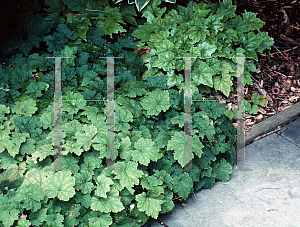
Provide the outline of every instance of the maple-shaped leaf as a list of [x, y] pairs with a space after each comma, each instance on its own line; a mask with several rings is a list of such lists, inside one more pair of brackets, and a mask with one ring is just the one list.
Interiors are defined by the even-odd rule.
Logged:
[[200, 27], [199, 26], [195, 26], [191, 27], [188, 31], [189, 37], [192, 41], [191, 44], [196, 43], [200, 41], [203, 41], [207, 38], [205, 37], [210, 35], [210, 34], [208, 30], [207, 31], [207, 26], [204, 26], [204, 25]]
[[173, 150], [175, 151], [174, 155], [174, 159], [177, 160], [179, 164], [183, 167], [191, 160], [194, 158], [193, 152], [199, 157], [201, 157], [202, 153], [203, 144], [200, 141], [196, 136], [191, 137], [189, 136], [185, 136], [185, 132], [175, 132], [175, 135], [171, 137], [173, 138], [168, 142], [167, 149], [169, 150]]
[[81, 124], [78, 120], [74, 119], [74, 120], [67, 122], [63, 125], [62, 126], [63, 132], [73, 135], [78, 131], [80, 131], [82, 129], [82, 125]]
[[31, 97], [35, 99], [37, 99], [37, 98], [42, 96], [44, 94], [40, 91], [44, 90], [48, 90], [47, 89], [49, 86], [50, 85], [44, 82], [34, 82], [36, 83], [31, 83], [27, 86], [25, 94], [30, 94]]
[[65, 149], [62, 151], [62, 155], [67, 155], [69, 153], [74, 153], [79, 156], [81, 155], [84, 150], [82, 148], [81, 150], [82, 144], [80, 143], [78, 143], [74, 141], [66, 141], [66, 143], [61, 146]]
[[23, 182], [21, 186], [25, 186], [31, 184], [38, 184], [41, 189], [45, 188], [45, 184], [46, 184], [47, 177], [51, 176], [55, 173], [52, 171], [44, 171], [44, 169], [39, 170], [35, 169], [33, 169], [26, 173], [26, 174]]
[[230, 78], [232, 77], [228, 74], [224, 74], [223, 72], [222, 76], [214, 76], [213, 79], [214, 86], [215, 90], [218, 90], [224, 93], [225, 96], [228, 97], [230, 92], [231, 92], [231, 88], [233, 84]]
[[184, 172], [180, 174], [180, 175], [173, 178], [172, 177], [173, 191], [177, 193], [179, 197], [181, 197], [185, 200], [186, 200], [191, 192], [191, 191], [193, 187], [193, 181], [191, 177], [190, 177], [188, 173]]
[[212, 53], [216, 52], [217, 46], [213, 44], [209, 44], [208, 42], [203, 42], [200, 44], [198, 44], [199, 49], [200, 53], [200, 58], [205, 59], [211, 57]]
[[92, 216], [88, 218], [89, 224], [88, 226], [91, 227], [108, 226], [111, 226], [112, 222], [113, 224], [113, 219], [110, 214], [106, 213], [104, 213], [98, 212], [97, 216]]
[[237, 15], [235, 14], [237, 6], [236, 5], [232, 5], [232, 0], [223, 0], [222, 4], [220, 1], [220, 8], [218, 9], [216, 13], [219, 14], [223, 14], [225, 19], [234, 17]]
[[146, 89], [147, 87], [146, 85], [138, 81], [127, 81], [125, 84], [116, 91], [116, 94], [122, 94], [122, 96], [120, 96], [116, 99], [124, 98], [122, 97], [127, 96], [131, 98], [135, 98], [137, 96], [141, 96], [147, 93]]
[[65, 170], [71, 170], [72, 174], [76, 174], [78, 171], [79, 170], [78, 161], [77, 157], [72, 156], [74, 155], [69, 154], [67, 155], [63, 155], [62, 158], [62, 169]]
[[38, 148], [40, 149], [38, 150], [33, 153], [32, 154], [32, 161], [34, 161], [34, 163], [37, 163], [37, 159], [39, 158], [39, 161], [43, 161], [46, 158], [51, 155], [53, 155], [57, 152], [55, 152], [52, 144], [45, 144]]
[[4, 211], [0, 213], [0, 220], [2, 224], [3, 222], [3, 226], [7, 227], [12, 226], [13, 226], [15, 220], [18, 220], [18, 216], [20, 211], [16, 209], [12, 209], [8, 210], [4, 210]]
[[[215, 143], [213, 147], [211, 148], [212, 150], [215, 154], [216, 155], [220, 154], [221, 153], [226, 153], [226, 151], [228, 151], [230, 147], [230, 144], [226, 143], [225, 144], [222, 140], [222, 142], [220, 142]], [[225, 135], [222, 136], [226, 137]], [[217, 140], [219, 141], [219, 139]]]
[[84, 109], [84, 113], [83, 111], [82, 115], [86, 115], [88, 120], [92, 121], [91, 122], [91, 123], [100, 122], [104, 122], [106, 118], [106, 116], [102, 113], [100, 112], [99, 108], [92, 106], [86, 106]]
[[213, 171], [213, 175], [214, 173], [216, 177], [216, 180], [219, 180], [224, 182], [228, 181], [230, 177], [229, 174], [233, 173], [232, 172], [232, 166], [228, 163], [226, 161], [223, 157], [218, 164], [216, 164], [212, 167]]
[[[4, 144], [5, 141], [11, 141], [9, 140], [10, 136], [10, 128], [4, 128], [6, 129], [2, 129], [0, 132], [0, 153], [2, 153], [6, 148], [6, 146], [7, 148], [9, 144], [7, 142], [7, 146], [5, 145]], [[16, 153], [17, 155], [18, 151], [12, 153]]]
[[97, 183], [97, 187], [95, 191], [95, 195], [99, 196], [97, 197], [107, 198], [107, 194], [106, 193], [110, 191], [110, 185], [112, 185], [114, 184], [111, 178], [109, 178], [102, 174], [103, 175], [98, 176], [96, 183]]
[[115, 169], [123, 169], [123, 171], [116, 171], [112, 170], [112, 173], [116, 175], [114, 179], [119, 179], [122, 186], [122, 187], [126, 187], [128, 190], [132, 195], [134, 194], [134, 190], [132, 187], [139, 184], [139, 178], [141, 178], [144, 174], [142, 171], [137, 169], [138, 164], [139, 163], [130, 161], [126, 163], [124, 162], [119, 162], [115, 163]]
[[119, 195], [119, 191], [113, 186], [111, 186], [109, 192], [107, 192], [107, 197], [105, 198], [99, 197], [95, 197], [95, 196], [91, 198], [91, 204], [90, 206], [93, 211], [99, 211], [105, 213], [111, 213], [109, 212], [117, 213], [125, 209], [121, 201], [121, 197]]
[[154, 43], [163, 42], [161, 41], [166, 41], [170, 34], [170, 32], [168, 31], [159, 31], [161, 32], [157, 32], [156, 34], [151, 35], [151, 37], [149, 41]]
[[[212, 102], [201, 102], [199, 105], [199, 106], [201, 109], [201, 110], [205, 111], [205, 115], [206, 115], [210, 118], [216, 119], [222, 115], [223, 114], [225, 114], [226, 105], [224, 103]], [[212, 124], [211, 122], [210, 124]]]
[[204, 61], [208, 64], [208, 66], [214, 70], [214, 75], [219, 74], [219, 72], [220, 72], [224, 69], [221, 67], [221, 63], [220, 59], [216, 58], [209, 58]]
[[175, 85], [178, 86], [182, 83], [183, 79], [183, 76], [181, 75], [176, 75], [174, 71], [174, 70], [169, 71], [171, 72], [167, 72], [167, 76], [166, 80], [168, 88], [169, 87], [171, 87]]
[[[106, 138], [106, 128], [105, 126], [105, 130], [103, 126], [103, 129], [105, 133], [104, 135], [102, 132], [102, 135], [97, 135], [92, 141], [92, 147], [96, 150], [100, 152], [99, 157], [100, 158], [106, 157], [107, 148], [106, 145], [107, 147], [106, 143], [107, 145]], [[117, 143], [116, 141], [115, 148], [117, 148], [118, 141]]]
[[[150, 0], [137, 0], [136, 2], [135, 0], [136, 6], [137, 8], [140, 13], [142, 9], [143, 10], [143, 17], [145, 17], [144, 14], [150, 14], [157, 17], [161, 17], [164, 12], [166, 11], [166, 7], [162, 8], [160, 8], [157, 6], [161, 4], [161, 0], [151, 0], [151, 3]], [[168, 2], [175, 3], [174, 0], [171, 0]], [[146, 7], [144, 10], [143, 9], [145, 7]]]
[[[43, 208], [45, 209], [40, 209], [36, 212], [31, 213], [30, 215], [31, 221], [31, 225], [28, 226], [41, 226], [43, 222], [44, 221], [45, 221], [47, 216], [49, 216], [45, 213], [47, 213], [47, 208]], [[19, 224], [18, 222], [19, 226], [22, 226]]]
[[80, 101], [85, 99], [84, 98], [83, 95], [79, 93], [74, 93], [76, 94], [70, 94], [65, 96], [65, 99], [69, 101], [67, 102], [63, 102], [62, 106], [63, 110], [63, 112], [68, 112], [70, 114], [77, 114], [79, 110], [79, 109], [83, 109], [86, 105], [86, 101]]
[[20, 148], [21, 144], [25, 142], [27, 137], [28, 138], [31, 136], [27, 133], [12, 132], [12, 135], [7, 139], [2, 142], [3, 146], [7, 149], [8, 153], [13, 157], [15, 157], [20, 152]]
[[199, 4], [195, 4], [193, 7], [193, 9], [195, 12], [192, 17], [192, 19], [197, 20], [201, 19], [202, 22], [203, 18], [205, 22], [205, 19], [202, 17], [206, 17], [208, 13], [212, 10], [210, 9], [206, 9], [208, 8], [207, 6], [209, 5], [204, 5], [206, 6]]
[[154, 67], [162, 68], [163, 70], [167, 72], [173, 69], [175, 69], [175, 66], [174, 53], [169, 51], [165, 51], [167, 52], [163, 52], [159, 54], [158, 53], [158, 58], [156, 60], [153, 64]]
[[126, 32], [128, 31], [121, 26], [121, 25], [114, 21], [110, 20], [105, 20], [107, 21], [98, 21], [96, 25], [96, 27], [100, 28], [102, 32], [106, 35], [110, 35], [111, 39], [112, 38], [112, 34], [114, 33], [118, 34], [118, 32], [123, 33], [121, 32]]
[[117, 34], [119, 32], [127, 32], [127, 30], [122, 27], [119, 23], [123, 23], [124, 24], [121, 13], [119, 11], [121, 10], [117, 7], [113, 7], [107, 6], [105, 8], [105, 12], [100, 14], [98, 18], [97, 16], [96, 19], [99, 19], [96, 22], [96, 27], [101, 29], [102, 32], [106, 35], [110, 35], [111, 39], [113, 33]]
[[178, 127], [183, 127], [184, 125], [184, 113], [180, 113], [182, 114], [176, 116], [172, 118], [171, 117], [171, 121], [173, 124], [177, 124], [180, 126]]
[[154, 27], [153, 26], [146, 23], [145, 25], [139, 25], [139, 28], [134, 31], [133, 30], [132, 36], [137, 37], [135, 38], [141, 39], [141, 42], [145, 42], [149, 40], [149, 37], [153, 34], [152, 32], [154, 31]]
[[75, 133], [75, 138], [77, 139], [77, 143], [81, 145], [85, 151], [89, 150], [92, 143], [92, 141], [97, 134], [97, 128], [93, 125], [85, 125], [81, 128], [84, 130], [84, 133], [78, 132]]
[[48, 129], [46, 128], [52, 129], [53, 126], [54, 128], [54, 118], [53, 114], [49, 112], [46, 112], [42, 114], [40, 118], [41, 123], [42, 121], [43, 129]]
[[16, 199], [18, 202], [22, 202], [21, 207], [26, 209], [35, 212], [41, 208], [41, 204], [40, 200], [44, 199], [44, 193], [38, 184], [32, 184], [31, 182], [31, 184], [21, 187], [18, 191], [17, 196], [16, 194]]
[[121, 140], [120, 150], [119, 148], [120, 152], [120, 157], [125, 160], [131, 160], [131, 156], [133, 149], [132, 151], [130, 139], [128, 136], [124, 138], [121, 138], [122, 142]]
[[[168, 189], [164, 189], [164, 197], [165, 195], [164, 199], [165, 201], [161, 206], [161, 213], [165, 213], [171, 211], [175, 206], [173, 201], [172, 200], [173, 196], [173, 192], [172, 191]], [[171, 177], [170, 178], [171, 180]]]
[[147, 215], [152, 217], [155, 219], [157, 219], [158, 215], [161, 210], [161, 205], [167, 200], [164, 200], [164, 195], [160, 194], [159, 190], [151, 189], [147, 192], [147, 194], [144, 192], [140, 194], [136, 195], [137, 206], [140, 211], [144, 211]]
[[243, 20], [241, 16], [239, 15], [236, 17], [235, 18], [232, 23], [232, 25], [235, 29], [237, 32], [241, 32], [241, 33], [245, 32], [249, 32], [249, 22], [247, 20]]
[[23, 227], [28, 227], [32, 226], [30, 221], [25, 218], [26, 216], [27, 218], [27, 215], [23, 215], [19, 218], [21, 218], [18, 222], [18, 226]]
[[159, 159], [163, 157], [163, 154], [159, 153], [159, 150], [155, 143], [149, 139], [140, 138], [135, 144], [134, 147], [137, 149], [132, 151], [132, 160], [135, 161], [136, 161], [143, 165], [148, 166], [151, 160], [156, 162]]
[[[166, 39], [164, 40], [159, 42], [155, 42], [156, 52], [157, 56], [158, 55], [161, 53], [170, 52], [171, 54], [174, 48], [174, 44], [168, 40]], [[166, 56], [168, 56], [167, 54]]]
[[[126, 111], [130, 111], [134, 116], [134, 117], [138, 117], [137, 118], [142, 116], [142, 108], [140, 102], [134, 99], [131, 99], [127, 97], [125, 97], [126, 94], [125, 92], [125, 95], [119, 96], [116, 100], [116, 102], [122, 106]], [[145, 93], [147, 93], [146, 90], [145, 91], [144, 89]], [[135, 89], [137, 89], [136, 86]]]
[[5, 106], [6, 105], [2, 105], [1, 103], [0, 108], [0, 123], [4, 123], [2, 122], [7, 120], [7, 117], [3, 117], [6, 115], [4, 114], [9, 114], [10, 112], [10, 108]]
[[206, 25], [210, 28], [214, 30], [214, 35], [215, 35], [219, 32], [217, 31], [222, 31], [224, 29], [224, 25], [221, 20], [223, 19], [224, 15], [213, 14], [209, 16], [205, 22]]
[[11, 109], [13, 114], [14, 113], [15, 113], [19, 115], [30, 116], [31, 116], [35, 113], [38, 108], [36, 106], [36, 101], [32, 99], [27, 99], [29, 100], [21, 101], [16, 101], [16, 103]]
[[126, 131], [130, 129], [130, 124], [129, 126], [128, 122], [133, 122], [133, 116], [131, 112], [127, 110], [122, 109], [120, 108], [115, 110], [115, 131]]
[[53, 198], [58, 197], [60, 200], [67, 201], [72, 197], [75, 195], [75, 191], [74, 187], [75, 183], [75, 178], [72, 176], [70, 171], [60, 171], [62, 172], [58, 172], [51, 176], [46, 179], [44, 191], [47, 197], [49, 198]]
[[194, 125], [200, 130], [199, 133], [199, 137], [203, 139], [205, 135], [207, 137], [209, 141], [211, 141], [213, 140], [213, 136], [215, 133], [215, 128], [214, 128], [212, 120], [208, 118], [209, 110], [211, 110], [206, 108], [208, 107], [205, 107], [202, 109], [203, 107], [201, 107], [201, 110], [206, 110], [205, 111], [205, 114], [203, 111], [199, 112], [196, 113], [193, 117], [193, 125]]
[[248, 12], [245, 10], [246, 11], [242, 14], [243, 16], [243, 18], [249, 22], [248, 24], [248, 28], [251, 30], [258, 30], [264, 26], [262, 25], [266, 24], [260, 19], [255, 16], [257, 16], [256, 14], [252, 12]]
[[199, 65], [193, 72], [193, 76], [192, 78], [196, 85], [198, 86], [198, 85], [202, 84], [206, 85], [210, 87], [213, 87], [213, 82], [212, 78], [214, 74], [214, 70], [208, 66], [205, 62], [201, 61], [200, 60]]
[[156, 115], [156, 116], [162, 111], [166, 112], [169, 108], [171, 105], [169, 99], [169, 92], [167, 91], [162, 91], [161, 89], [157, 89], [149, 93], [149, 95], [143, 99], [142, 100], [141, 104], [144, 109], [147, 110], [147, 115]]
[[233, 29], [229, 29], [227, 30], [226, 30], [225, 34], [226, 34], [228, 38], [232, 39], [234, 42], [238, 42], [238, 37], [237, 32]]
[[[234, 56], [232, 59], [232, 60], [236, 65], [237, 63], [237, 58], [234, 57], [244, 57], [245, 55], [245, 50], [242, 48], [238, 47], [232, 54], [232, 56]], [[223, 72], [227, 73], [224, 71], [223, 71]], [[233, 71], [234, 73], [234, 70]]]
[[261, 44], [260, 42], [258, 49], [257, 47], [257, 51], [261, 53], [266, 49], [270, 49], [271, 47], [274, 43], [274, 38], [268, 36], [268, 32], [260, 32], [256, 35], [261, 39]]

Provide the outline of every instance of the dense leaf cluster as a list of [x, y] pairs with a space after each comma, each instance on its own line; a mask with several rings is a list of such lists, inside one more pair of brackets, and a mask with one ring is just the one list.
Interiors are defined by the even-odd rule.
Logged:
[[[192, 106], [192, 154], [184, 161], [184, 99], [177, 86], [171, 89], [163, 74], [150, 76], [142, 79], [141, 75], [146, 71], [142, 60], [133, 50], [137, 49], [130, 34], [139, 26], [133, 24], [135, 13], [133, 5], [120, 9], [99, 3], [104, 1], [44, 1], [49, 7], [45, 10], [50, 13], [46, 15], [37, 14], [29, 29], [27, 38], [16, 43], [18, 49], [13, 51], [10, 59], [1, 59], [7, 62], [17, 62], [18, 68], [10, 67], [0, 68], [1, 85], [0, 96], [0, 170], [0, 226], [45, 226], [142, 226], [150, 217], [157, 218], [159, 214], [171, 213], [174, 206], [172, 199], [175, 193], [184, 199], [188, 198], [190, 194], [203, 188], [212, 188], [216, 180], [226, 182], [229, 178], [236, 154], [234, 146], [236, 130], [225, 115], [227, 111], [225, 105], [212, 102], [195, 102]], [[107, 151], [106, 139], [107, 121], [107, 70], [106, 59], [100, 59], [101, 56], [125, 57], [120, 60], [116, 60], [114, 81], [115, 87], [115, 170], [107, 171], [106, 163]], [[62, 61], [62, 100], [70, 100], [62, 103], [62, 171], [53, 171], [54, 146], [54, 72], [53, 61], [45, 57], [71, 57]], [[155, 0], [144, 9], [148, 16], [148, 22], [141, 26], [149, 26], [149, 21], [156, 22], [156, 27], [153, 31], [158, 33], [147, 38], [156, 43], [150, 47], [159, 55], [152, 57], [157, 60], [166, 52], [172, 55], [173, 41], [164, 38], [168, 32], [158, 32], [165, 24], [158, 22], [165, 9], [157, 9], [157, 1]], [[213, 54], [219, 47], [219, 54], [223, 53], [220, 45], [209, 43], [212, 37], [198, 47], [189, 47], [205, 59], [200, 65], [214, 65], [225, 73], [234, 72], [233, 64], [224, 59], [220, 61], [205, 58], [205, 54]], [[195, 31], [187, 35], [198, 42], [209, 34], [220, 31], [220, 16], [210, 16], [206, 25], [207, 31], [203, 33]], [[188, 26], [181, 19], [192, 15], [190, 5], [187, 10], [180, 8], [180, 15], [173, 12], [168, 16], [172, 23], [176, 20], [182, 21], [182, 26]], [[192, 6], [204, 16], [216, 7], [201, 4]], [[222, 16], [230, 18], [233, 14], [233, 9], [226, 0], [222, 7]], [[228, 29], [223, 41], [239, 38], [240, 34]], [[179, 171], [192, 159], [192, 168], [200, 171]], [[34, 47], [38, 48], [42, 41], [46, 43], [46, 50], [34, 51]], [[127, 31], [121, 24], [125, 25], [124, 20], [134, 25]], [[164, 69], [173, 68], [172, 63], [159, 65]], [[118, 32], [126, 33], [122, 38], [114, 38]], [[201, 100], [202, 94], [194, 94], [193, 99]], [[85, 8], [103, 11], [99, 12], [93, 11], [85, 12]], [[62, 15], [76, 13], [66, 19]], [[31, 75], [38, 75], [34, 80]], [[182, 62], [178, 66], [182, 70]], [[145, 42], [150, 40], [142, 37]], [[86, 100], [100, 100], [95, 102]], [[178, 43], [182, 38], [178, 37]]]
[[237, 59], [232, 57], [238, 57], [242, 56], [250, 58], [245, 61], [245, 70], [244, 74], [245, 84], [252, 84], [250, 72], [256, 72], [256, 68], [253, 62], [258, 60], [256, 52], [262, 53], [265, 49], [269, 49], [273, 43], [273, 39], [269, 37], [267, 33], [260, 32], [259, 30], [265, 23], [257, 18], [255, 13], [245, 11], [242, 16], [235, 15], [236, 6], [232, 4], [231, 0], [224, 0], [220, 5], [190, 2], [187, 7], [178, 6], [177, 10], [174, 9], [165, 14], [166, 8], [159, 9], [160, 0], [154, 0], [143, 12], [143, 17], [147, 18], [147, 22], [134, 31], [132, 35], [142, 40], [136, 45], [141, 48], [151, 48], [150, 53], [143, 55], [143, 61], [149, 69], [144, 73], [143, 77], [165, 74], [168, 87], [176, 86], [181, 92], [184, 88], [184, 82], [183, 71], [185, 68], [185, 60], [180, 57], [193, 57], [198, 56], [198, 58], [192, 58], [192, 95], [205, 92], [210, 92], [210, 88], [220, 91], [227, 97], [232, 90], [232, 82], [233, 78], [237, 77]]

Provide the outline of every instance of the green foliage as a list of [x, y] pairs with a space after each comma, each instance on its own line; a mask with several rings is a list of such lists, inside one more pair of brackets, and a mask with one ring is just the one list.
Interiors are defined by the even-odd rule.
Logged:
[[[158, 2], [154, 0], [139, 0], [131, 1], [133, 0], [128, 0], [128, 4], [134, 4], [134, 2], [138, 11], [139, 12], [140, 12], [147, 6], [148, 6], [149, 2]], [[171, 3], [175, 4], [176, 2], [176, 0], [162, 0], [165, 2]], [[114, 4], [117, 4], [123, 1], [124, 0], [113, 0]], [[146, 7], [148, 8], [150, 7]], [[161, 3], [161, 0], [160, 1]]]
[[[0, 226], [104, 226], [143, 226], [150, 217], [157, 218], [159, 214], [171, 213], [174, 206], [172, 199], [175, 193], [186, 200], [192, 193], [203, 188], [212, 188], [216, 181], [228, 181], [236, 154], [234, 146], [236, 130], [229, 122], [225, 105], [210, 101], [193, 103], [192, 109], [191, 154], [184, 154], [184, 146], [187, 142], [184, 131], [184, 103], [182, 78], [174, 70], [184, 70], [183, 60], [176, 62], [174, 57], [185, 54], [201, 56], [202, 60], [192, 60], [198, 68], [193, 77], [193, 84], [210, 86], [229, 91], [229, 81], [235, 70], [235, 62], [226, 58], [232, 50], [225, 43], [239, 42], [249, 46], [233, 50], [240, 55], [252, 52], [252, 40], [263, 39], [261, 35], [249, 35], [248, 30], [253, 29], [245, 19], [235, 19], [227, 24], [222, 20], [235, 17], [235, 7], [228, 1], [221, 2], [221, 7], [203, 4], [190, 4], [187, 8], [179, 7], [179, 11], [173, 10], [161, 18], [166, 10], [157, 8], [161, 1], [154, 0], [143, 10], [148, 22], [144, 24], [134, 23], [136, 14], [133, 4], [120, 9], [108, 6], [107, 1], [96, 1], [45, 0], [47, 15], [36, 14], [26, 37], [15, 44], [19, 47], [12, 51], [6, 46], [3, 53], [5, 62], [16, 62], [18, 67], [0, 68], [1, 85], [0, 96]], [[54, 60], [46, 57], [69, 57], [61, 60], [62, 99], [62, 150], [61, 155], [62, 171], [54, 171], [55, 148], [54, 143]], [[113, 169], [106, 166], [107, 156], [106, 136], [107, 124], [107, 62], [103, 57], [124, 57], [115, 61], [114, 72], [115, 152]], [[147, 66], [143, 66], [143, 60], [134, 52], [137, 48], [130, 33], [134, 31], [153, 48], [147, 58], [153, 56]], [[200, 171], [179, 171], [192, 159], [192, 168]], [[245, 15], [253, 23], [260, 24], [248, 11]], [[270, 44], [266, 42], [255, 46], [260, 51]], [[193, 94], [193, 99], [201, 100], [202, 96], [199, 92]], [[245, 68], [250, 71], [256, 67], [249, 62]], [[46, 51], [38, 48], [42, 41], [46, 46]], [[150, 71], [157, 74], [142, 78]], [[125, 31], [125, 36], [117, 37], [117, 33]], [[158, 68], [165, 70], [168, 74], [158, 73]], [[79, 14], [64, 18], [69, 12]], [[175, 54], [174, 49], [184, 46], [179, 52]], [[91, 11], [86, 12], [86, 8], [105, 12]], [[201, 30], [192, 20], [202, 25]], [[36, 73], [40, 77], [30, 80]], [[211, 57], [223, 56], [219, 59]], [[222, 77], [217, 77], [217, 71]]]
[[[182, 70], [185, 70], [185, 61], [180, 57], [199, 57], [197, 58], [192, 58], [192, 95], [202, 93], [208, 89], [213, 88], [224, 93], [227, 97], [232, 90], [232, 81], [236, 74], [236, 68], [237, 59], [232, 57], [246, 56], [257, 61], [257, 53], [269, 48], [274, 42], [268, 35], [259, 31], [264, 23], [257, 17], [255, 13], [245, 11], [242, 16], [235, 15], [236, 6], [232, 5], [231, 0], [226, 0], [218, 5], [209, 5], [202, 2], [198, 4], [194, 2], [190, 2], [187, 8], [180, 6], [163, 15], [162, 9], [157, 7], [153, 10], [148, 10], [148, 5], [143, 13], [143, 17], [147, 18], [147, 22], [134, 31], [133, 35], [141, 41], [136, 45], [140, 48], [151, 48], [150, 52], [142, 56], [144, 62], [148, 68], [143, 77], [144, 79], [150, 76], [161, 75], [166, 75], [166, 81], [169, 88], [175, 86], [181, 90], [184, 88], [184, 79]], [[249, 73], [256, 70], [253, 60], [247, 60], [244, 75], [246, 84], [253, 84]], [[153, 0], [149, 5], [159, 5], [160, 0]]]
[[[259, 109], [258, 105], [265, 107], [266, 106], [268, 102], [268, 98], [267, 97], [263, 95], [253, 94], [251, 97], [252, 102], [253, 100], [253, 104], [251, 107], [251, 104], [244, 99], [245, 111], [249, 113], [250, 114], [257, 114]], [[236, 119], [237, 113], [237, 109], [233, 109], [235, 110], [230, 110], [225, 114], [230, 120], [234, 118], [235, 119]], [[243, 116], [238, 115], [238, 118], [240, 118]], [[243, 110], [243, 105], [241, 105], [241, 109]]]
[[253, 104], [251, 107], [250, 103], [246, 102], [245, 106], [245, 110], [251, 114], [257, 114], [257, 113], [259, 109], [258, 105], [265, 107], [268, 101], [267, 97], [262, 95], [254, 94], [251, 97], [252, 102], [253, 100]]

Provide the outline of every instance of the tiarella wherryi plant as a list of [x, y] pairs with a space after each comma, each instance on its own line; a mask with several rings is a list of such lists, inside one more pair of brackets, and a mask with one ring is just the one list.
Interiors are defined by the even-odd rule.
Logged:
[[[0, 226], [96, 226], [142, 226], [150, 217], [157, 218], [160, 213], [171, 213], [174, 206], [172, 199], [175, 193], [186, 200], [191, 193], [202, 188], [211, 188], [217, 180], [227, 182], [236, 153], [233, 145], [236, 131], [226, 116], [225, 104], [209, 103], [198, 103], [194, 105], [193, 124], [192, 152], [188, 158], [193, 168], [200, 171], [175, 171], [185, 166], [184, 142], [184, 99], [179, 94], [183, 87], [180, 71], [184, 69], [184, 60], [175, 60], [175, 56], [200, 56], [193, 63], [193, 99], [201, 99], [201, 92], [209, 86], [228, 94], [230, 88], [229, 77], [234, 76], [235, 64], [234, 59], [225, 59], [230, 55], [248, 54], [255, 58], [255, 51], [261, 51], [270, 44], [264, 35], [254, 34], [251, 23], [262, 24], [249, 12], [247, 20], [234, 16], [235, 7], [228, 1], [224, 1], [221, 6], [191, 3], [186, 9], [171, 10], [162, 20], [161, 16], [167, 10], [158, 8], [160, 1], [154, 0], [145, 7], [146, 24], [134, 24], [134, 6], [126, 6], [120, 10], [97, 1], [84, 2], [80, 1], [55, 0], [56, 5], [46, 1], [48, 15], [38, 14], [29, 22], [28, 35], [21, 41], [8, 44], [5, 49], [7, 55], [12, 54], [10, 58], [2, 58], [6, 62], [17, 62], [18, 67], [0, 68], [1, 85], [0, 124], [1, 191], [7, 194], [0, 194]], [[53, 168], [54, 118], [53, 104], [54, 78], [53, 62], [46, 57], [71, 57], [62, 61], [62, 95], [64, 101], [62, 107], [62, 167], [65, 171], [46, 171]], [[98, 57], [124, 57], [120, 60], [116, 60], [114, 81], [115, 87], [115, 165], [113, 171], [103, 171], [106, 167], [106, 154], [107, 106], [104, 101], [107, 95], [107, 73], [106, 60]], [[141, 58], [133, 52], [137, 47], [133, 42], [132, 32], [137, 29], [133, 35], [141, 39], [140, 47], [151, 47], [151, 52], [143, 57], [147, 67], [143, 66]], [[127, 32], [124, 37], [115, 38], [118, 32]], [[254, 70], [254, 64], [246, 63], [246, 69]], [[240, 45], [235, 50], [226, 44]], [[43, 50], [38, 49], [40, 44], [47, 47]], [[32, 81], [32, 74], [40, 76]], [[193, 20], [202, 25], [200, 30]], [[59, 15], [69, 15], [67, 19]], [[17, 49], [9, 49], [15, 44]], [[85, 9], [105, 12], [89, 11]]]
[[[187, 7], [178, 6], [178, 10], [173, 10], [165, 14], [165, 9], [158, 8], [160, 1], [154, 0], [150, 7], [143, 11], [143, 15], [148, 21], [140, 27], [132, 34], [141, 41], [136, 45], [141, 48], [151, 48], [150, 53], [142, 56], [144, 62], [149, 69], [143, 75], [144, 80], [147, 76], [160, 75], [166, 75], [167, 86], [171, 87], [175, 86], [181, 91], [184, 87], [182, 71], [185, 65], [184, 59], [178, 58], [190, 56], [199, 58], [192, 58], [192, 89], [194, 94], [206, 92], [210, 92], [210, 88], [221, 91], [227, 98], [232, 89], [232, 78], [237, 76], [237, 61], [235, 57], [245, 56], [257, 60], [257, 52], [262, 53], [265, 49], [269, 49], [273, 42], [272, 38], [268, 37], [267, 33], [260, 32], [259, 30], [264, 24], [254, 13], [245, 11], [243, 17], [235, 15], [236, 6], [232, 4], [231, 0], [224, 0], [220, 5], [190, 2]], [[252, 84], [250, 72], [256, 72], [256, 68], [251, 59], [247, 59], [245, 66], [245, 84]]]

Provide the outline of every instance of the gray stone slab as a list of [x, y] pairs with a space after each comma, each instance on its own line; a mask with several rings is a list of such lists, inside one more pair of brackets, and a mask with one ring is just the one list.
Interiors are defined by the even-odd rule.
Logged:
[[[245, 147], [245, 167], [254, 171], [235, 171], [230, 175], [230, 179], [226, 183], [220, 182], [215, 183], [212, 189], [202, 189], [195, 193], [196, 198], [187, 198], [187, 205], [184, 207], [178, 204], [174, 206], [172, 215], [159, 215], [158, 218], [164, 222], [168, 227], [184, 227], [191, 226], [196, 227], [245, 226], [260, 226], [264, 227], [269, 226], [300, 226], [300, 142], [299, 138], [300, 124], [300, 118], [286, 126], [287, 128], [279, 137], [277, 133], [271, 134], [256, 141]], [[158, 222], [151, 220], [151, 227], [163, 227]]]

